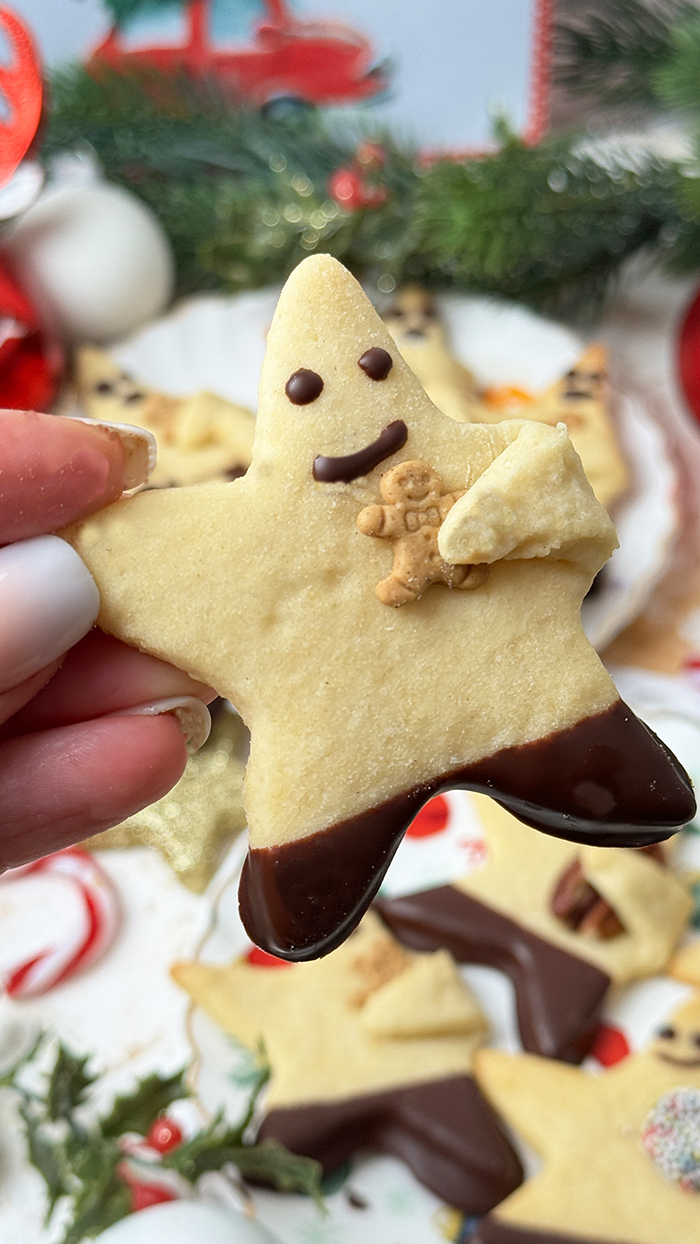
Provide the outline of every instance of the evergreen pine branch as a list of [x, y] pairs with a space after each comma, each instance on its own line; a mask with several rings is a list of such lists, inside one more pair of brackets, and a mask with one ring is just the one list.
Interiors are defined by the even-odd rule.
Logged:
[[670, 44], [667, 57], [652, 72], [652, 81], [655, 94], [665, 107], [687, 113], [696, 123], [700, 122], [700, 12], [695, 9], [670, 30]]
[[697, 14], [695, 6], [686, 0], [615, 0], [602, 11], [586, 14], [558, 24], [555, 31], [555, 81], [572, 94], [596, 98], [602, 105], [643, 104], [658, 107], [658, 100], [654, 79], [659, 64], [668, 58], [673, 48], [673, 26]]

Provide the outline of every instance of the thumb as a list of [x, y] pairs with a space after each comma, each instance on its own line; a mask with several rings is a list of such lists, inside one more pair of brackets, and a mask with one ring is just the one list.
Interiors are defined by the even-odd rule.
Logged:
[[[56, 536], [40, 536], [0, 548], [0, 721], [4, 721], [36, 692], [35, 676], [52, 665], [92, 628], [100, 607], [99, 593], [93, 579], [81, 559], [68, 544]], [[8, 697], [3, 694], [14, 690], [21, 694]], [[22, 684], [26, 684], [26, 694], [21, 693]]]

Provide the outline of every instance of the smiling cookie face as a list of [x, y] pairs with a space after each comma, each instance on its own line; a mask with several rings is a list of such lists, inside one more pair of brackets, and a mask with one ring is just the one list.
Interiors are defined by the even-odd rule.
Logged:
[[652, 1057], [683, 1074], [686, 1080], [690, 1072], [692, 1081], [700, 1084], [700, 1001], [694, 999], [675, 1013], [671, 1020], [659, 1029], [649, 1051]]
[[[427, 398], [356, 281], [329, 256], [314, 256], [295, 269], [283, 291], [268, 337], [251, 468], [234, 483], [143, 495], [111, 507], [67, 533], [98, 581], [102, 603], [99, 626], [195, 674], [233, 702], [252, 732], [245, 793], [251, 848], [240, 893], [248, 933], [274, 953], [300, 959], [328, 952], [350, 933], [367, 907], [409, 821], [434, 790], [462, 784], [488, 790], [550, 832], [638, 844], [664, 837], [695, 808], [686, 776], [625, 707], [581, 628], [579, 603], [616, 541], [612, 525], [595, 499], [565, 432], [531, 423], [459, 424], [440, 413]], [[438, 553], [449, 566], [490, 568], [473, 592], [447, 576], [393, 610], [374, 591], [392, 569], [393, 551], [387, 541], [367, 539], [356, 522], [362, 509], [381, 503], [381, 477], [404, 462], [425, 463], [441, 480], [442, 494], [460, 494], [437, 532]]]

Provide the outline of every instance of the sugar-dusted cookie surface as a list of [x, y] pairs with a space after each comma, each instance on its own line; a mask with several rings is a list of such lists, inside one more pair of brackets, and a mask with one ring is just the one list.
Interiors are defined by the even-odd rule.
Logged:
[[530, 829], [485, 796], [472, 795], [484, 832], [487, 855], [482, 868], [448, 885], [379, 902], [381, 915], [402, 943], [422, 951], [445, 947], [461, 962], [479, 962], [502, 969], [514, 984], [521, 1040], [528, 1051], [577, 1063], [587, 1054], [599, 1023], [601, 1007], [610, 986], [653, 975], [664, 969], [686, 925], [693, 907], [688, 887], [665, 864], [661, 846], [653, 854], [616, 848], [578, 847]]
[[479, 1225], [473, 1244], [688, 1244], [700, 1238], [700, 997], [696, 994], [660, 1029], [649, 1045], [599, 1076], [532, 1055], [513, 1056], [497, 1050], [479, 1051], [475, 1059], [476, 1077], [489, 1100], [517, 1133], [526, 1139], [543, 1160], [543, 1166]]
[[371, 912], [341, 948], [312, 964], [263, 963], [242, 959], [225, 966], [185, 962], [174, 966], [173, 977], [229, 1034], [254, 1049], [262, 1038], [273, 1071], [261, 1136], [279, 1139], [297, 1153], [317, 1158], [328, 1172], [344, 1162], [359, 1148], [369, 1146], [403, 1157], [419, 1179], [445, 1200], [469, 1213], [484, 1213], [516, 1187], [523, 1176], [519, 1163], [496, 1118], [479, 1093], [470, 1074], [474, 1051], [487, 1035], [485, 1019], [447, 952], [421, 956], [404, 950]]
[[160, 487], [191, 484], [243, 474], [250, 463], [255, 424], [253, 413], [211, 393], [202, 392], [186, 398], [175, 398], [156, 391], [136, 381], [119, 367], [105, 351], [93, 346], [84, 346], [78, 352], [76, 358], [76, 380], [78, 396], [88, 414], [96, 419], [139, 424], [153, 433], [158, 447], [158, 459], [150, 480], [151, 486]]
[[[488, 791], [532, 824], [583, 841], [639, 845], [665, 837], [694, 814], [693, 792], [681, 767], [624, 705], [581, 628], [579, 603], [616, 541], [608, 516], [595, 499], [565, 431], [533, 423], [459, 424], [435, 410], [360, 288], [336, 260], [317, 255], [300, 264], [285, 286], [267, 340], [252, 465], [242, 480], [137, 495], [64, 532], [96, 576], [102, 599], [99, 626], [193, 673], [233, 702], [252, 732], [245, 794], [251, 847], [241, 883], [242, 914], [251, 938], [278, 955], [306, 959], [334, 948], [354, 928], [374, 894], [408, 823], [433, 791], [461, 784]], [[398, 607], [381, 602], [374, 590], [390, 573], [395, 555], [389, 542], [361, 532], [359, 512], [381, 502], [380, 480], [395, 465], [424, 462], [439, 477], [441, 494], [461, 493], [437, 533], [438, 554], [445, 562], [489, 568], [482, 585], [464, 592], [437, 581]], [[411, 519], [434, 541], [434, 507], [413, 496]]]
[[417, 285], [409, 285], [400, 289], [383, 313], [383, 318], [403, 357], [419, 379], [425, 391], [437, 408], [457, 421], [489, 421], [489, 412], [481, 403], [473, 374], [450, 352], [444, 327], [434, 300], [428, 291]]

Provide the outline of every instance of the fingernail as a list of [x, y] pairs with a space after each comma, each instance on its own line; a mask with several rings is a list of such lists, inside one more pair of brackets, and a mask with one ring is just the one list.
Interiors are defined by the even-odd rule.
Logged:
[[195, 697], [182, 696], [167, 698], [124, 709], [108, 716], [148, 715], [153, 716], [170, 713], [176, 717], [186, 740], [188, 753], [193, 754], [207, 741], [211, 727], [211, 717], [205, 704]]
[[64, 654], [90, 630], [99, 612], [100, 602], [98, 589], [87, 568], [73, 548], [57, 536], [46, 534], [0, 548], [0, 691], [17, 685]]
[[117, 436], [121, 442], [124, 450], [124, 491], [128, 492], [144, 484], [148, 479], [155, 466], [157, 455], [157, 445], [155, 437], [148, 431], [133, 425], [90, 419], [89, 417], [72, 416], [62, 416], [93, 427], [99, 427]]

